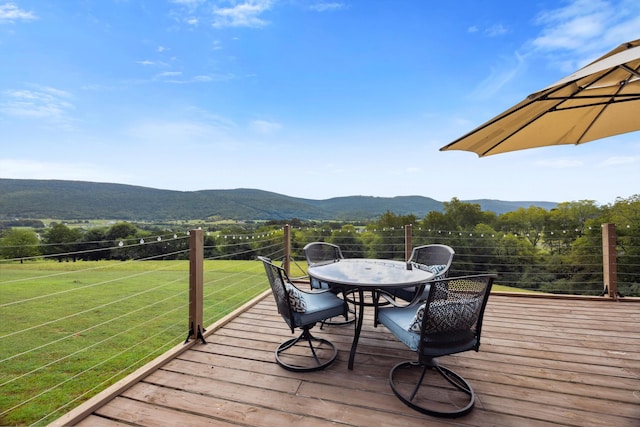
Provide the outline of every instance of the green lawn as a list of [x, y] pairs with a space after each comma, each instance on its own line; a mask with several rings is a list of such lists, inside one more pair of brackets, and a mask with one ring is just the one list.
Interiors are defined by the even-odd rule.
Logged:
[[[121, 261], [75, 262], [35, 261], [33, 262], [0, 264], [0, 395], [0, 425], [47, 424], [84, 401], [169, 349], [184, 341], [188, 332], [188, 301], [189, 261]], [[255, 261], [219, 261], [204, 262], [204, 326], [208, 326], [268, 288], [262, 264]], [[494, 290], [518, 290], [494, 284]]]
[[[38, 261], [34, 262], [0, 264], [0, 394], [0, 425], [47, 424], [90, 397], [184, 340], [188, 332], [189, 261], [151, 261], [121, 262], [117, 261], [75, 262]], [[204, 261], [204, 326], [209, 325], [268, 288], [262, 265], [254, 261]]]

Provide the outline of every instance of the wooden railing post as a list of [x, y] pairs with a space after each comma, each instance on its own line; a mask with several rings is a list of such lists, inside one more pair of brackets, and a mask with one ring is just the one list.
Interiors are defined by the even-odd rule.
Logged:
[[603, 269], [604, 287], [602, 295], [608, 294], [609, 297], [616, 299], [618, 298], [619, 294], [617, 287], [617, 255], [616, 248], [617, 236], [615, 226], [615, 224], [607, 223], [602, 225], [603, 264]]
[[203, 321], [203, 278], [204, 244], [204, 236], [202, 228], [189, 231], [190, 257], [189, 294], [189, 333], [186, 342], [190, 339], [200, 339], [206, 344], [203, 333], [204, 332]]
[[406, 225], [405, 226], [405, 261], [408, 261], [411, 255], [412, 249], [412, 224], [408, 224]]
[[284, 256], [283, 267], [287, 275], [290, 275], [290, 269], [291, 251], [290, 228], [290, 224], [285, 224], [284, 229]]

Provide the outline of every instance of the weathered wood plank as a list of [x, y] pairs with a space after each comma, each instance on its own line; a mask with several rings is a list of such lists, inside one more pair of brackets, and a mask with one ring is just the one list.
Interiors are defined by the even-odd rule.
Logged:
[[392, 394], [388, 381], [389, 370], [402, 360], [413, 360], [417, 357], [382, 326], [373, 328], [373, 310], [367, 311], [353, 371], [347, 369], [347, 359], [353, 337], [353, 326], [314, 328], [313, 333], [334, 341], [339, 351], [338, 360], [324, 371], [305, 373], [288, 372], [275, 364], [274, 351], [279, 344], [293, 335], [277, 312], [272, 298], [269, 294], [246, 311], [240, 312], [207, 337], [208, 344], [194, 344], [186, 351], [176, 353], [175, 357], [97, 409], [79, 425], [111, 426], [119, 425], [241, 425], [250, 426], [303, 425], [404, 426], [408, 425], [473, 427], [486, 425], [536, 427], [568, 426], [621, 427], [640, 426], [640, 304], [598, 300], [530, 298], [492, 295], [487, 308], [480, 351], [442, 357], [440, 362], [467, 378], [477, 393], [476, 407], [468, 416], [454, 420], [443, 420], [422, 415], [405, 406]]

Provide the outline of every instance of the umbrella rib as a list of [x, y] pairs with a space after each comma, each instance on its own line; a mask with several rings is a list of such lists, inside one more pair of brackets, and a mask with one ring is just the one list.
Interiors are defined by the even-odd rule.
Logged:
[[[626, 84], [630, 81], [632, 77], [638, 75], [638, 72], [629, 67], [624, 64], [618, 66], [631, 74], [625, 79], [620, 81], [618, 88], [614, 94], [610, 96], [608, 102], [602, 104], [603, 106], [597, 114], [596, 116], [584, 130], [576, 141], [576, 145], [581, 143], [583, 139], [596, 122], [602, 115], [609, 105], [618, 102], [623, 102], [621, 101], [615, 101], [615, 97], [622, 96], [618, 93], [626, 86]], [[612, 68], [610, 72], [613, 72], [613, 68]]]
[[[521, 131], [546, 114], [557, 110], [559, 105], [571, 98], [569, 97], [550, 97], [549, 93], [554, 93], [574, 83], [575, 82], [569, 82], [556, 88], [553, 88], [546, 94], [535, 97], [531, 102], [521, 107], [523, 108], [533, 103], [540, 101], [560, 101], [545, 111], [533, 117], [508, 135], [502, 138], [488, 149], [483, 152], [480, 156], [485, 156], [505, 141]], [[579, 92], [583, 89], [578, 88], [577, 92], [574, 92], [574, 94]], [[518, 111], [520, 109], [512, 111], [511, 113]], [[501, 117], [501, 118], [506, 117], [506, 115]]]
[[[574, 123], [567, 123], [571, 128], [574, 136], [583, 129], [575, 144], [580, 144], [603, 115], [610, 105], [640, 100], [640, 93], [628, 93], [627, 89], [636, 85], [640, 79], [640, 49], [640, 39], [620, 46], [592, 63], [552, 85], [530, 95], [518, 104], [443, 147], [439, 150], [458, 149], [477, 152], [481, 158], [496, 151], [500, 152], [537, 146], [518, 141], [519, 146], [511, 147], [507, 146], [504, 150], [498, 148], [511, 140], [514, 136], [522, 132], [535, 122], [542, 119], [548, 113], [578, 109], [589, 109], [589, 115], [581, 121], [581, 114], [573, 118]], [[562, 137], [556, 143], [560, 144], [569, 143], [565, 136], [556, 132], [552, 138]], [[589, 94], [608, 91], [610, 95], [599, 95]], [[623, 54], [624, 50], [634, 48], [633, 52]], [[563, 91], [572, 92], [565, 96], [560, 96]], [[567, 120], [562, 115], [559, 120]]]
[[[619, 92], [624, 88], [626, 83], [637, 73], [633, 72], [625, 79], [621, 81], [618, 88], [614, 94], [610, 96], [608, 102], [602, 104], [601, 103], [602, 107], [596, 116], [584, 130], [576, 141], [576, 145], [581, 143], [583, 139], [596, 122], [602, 115], [609, 105], [616, 103], [615, 98], [619, 96]], [[625, 71], [628, 71], [626, 66]], [[616, 102], [621, 102], [620, 100]]]
[[637, 77], [640, 77], [640, 72], [637, 71], [639, 70], [635, 70], [631, 68], [625, 64], [622, 64], [618, 66], [623, 69], [633, 75]]
[[[615, 101], [615, 97], [626, 97], [627, 95], [619, 95], [619, 92], [637, 71], [631, 75], [620, 84], [614, 95], [604, 96], [584, 95], [586, 96], [574, 96], [613, 73], [614, 67], [601, 76], [594, 80], [584, 87], [579, 86], [576, 92], [569, 96], [563, 97], [557, 97], [549, 96], [550, 93], [554, 93], [570, 84], [577, 83], [577, 81], [569, 82], [553, 90], [548, 93], [535, 98], [532, 102], [541, 101], [559, 101], [559, 102], [540, 114], [529, 120], [516, 130], [505, 137], [485, 151], [480, 156], [485, 156], [505, 141], [522, 130], [541, 117], [548, 113], [556, 111], [560, 111], [578, 108], [582, 108], [585, 106], [575, 107], [560, 107], [564, 102], [582, 98], [586, 99], [599, 98], [608, 98], [607, 102], [593, 103], [593, 106], [602, 105], [602, 109], [598, 113], [595, 119], [586, 127], [577, 140], [575, 144], [580, 144], [584, 137], [593, 126], [595, 122], [604, 112], [611, 103], [624, 101]], [[634, 100], [637, 98], [625, 99], [628, 100]]]
[[[440, 151], [442, 151], [462, 140], [507, 117], [536, 102], [541, 99], [545, 100], [544, 95], [536, 96], [534, 95], [529, 95], [530, 101], [516, 109], [505, 113], [487, 122], [461, 137], [441, 148]], [[534, 119], [526, 123], [519, 129], [515, 132], [502, 139], [490, 148], [481, 154], [480, 157], [485, 155], [503, 142], [503, 141], [527, 126], [536, 119], [547, 113], [544, 112]], [[569, 82], [560, 86], [549, 89], [549, 93], [554, 93], [572, 84], [574, 82]]]
[[[601, 105], [607, 105], [613, 103], [620, 103], [632, 101], [636, 101], [640, 99], [640, 94], [635, 94], [628, 97], [624, 96], [627, 99], [616, 100], [614, 99], [610, 99], [606, 101], [598, 102], [594, 102], [575, 106], [563, 107], [557, 107], [552, 111], [561, 111], [591, 107]], [[580, 99], [591, 99], [614, 98], [618, 98], [624, 95], [614, 95], [612, 96], [584, 97], [580, 97]], [[574, 100], [577, 98], [573, 98]]]

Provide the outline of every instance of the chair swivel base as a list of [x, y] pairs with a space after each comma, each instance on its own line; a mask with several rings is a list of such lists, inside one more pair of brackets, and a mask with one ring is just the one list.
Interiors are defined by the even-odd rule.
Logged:
[[[390, 385], [395, 395], [405, 404], [415, 410], [427, 415], [445, 418], [457, 418], [468, 414], [473, 408], [475, 401], [475, 394], [468, 382], [453, 371], [438, 364], [434, 359], [426, 363], [412, 361], [402, 362], [391, 369], [389, 376]], [[428, 371], [435, 371], [447, 381], [440, 381], [439, 388], [424, 380]]]
[[323, 369], [333, 363], [337, 357], [338, 352], [336, 347], [332, 342], [325, 339], [314, 337], [308, 329], [304, 329], [301, 335], [295, 338], [286, 341], [279, 345], [275, 352], [276, 362], [285, 369], [298, 372], [309, 372]]

